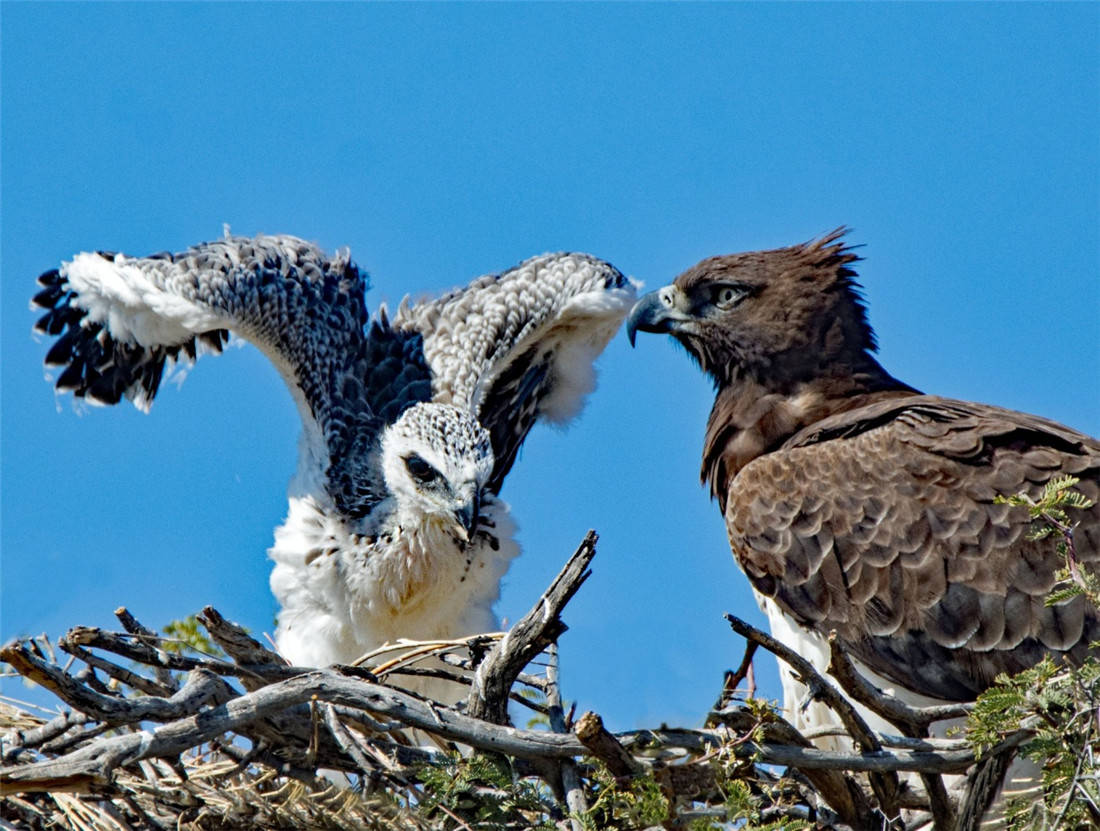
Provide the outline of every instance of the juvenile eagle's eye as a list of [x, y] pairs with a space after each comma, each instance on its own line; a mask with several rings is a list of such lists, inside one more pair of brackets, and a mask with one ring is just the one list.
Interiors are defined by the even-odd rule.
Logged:
[[429, 484], [438, 478], [440, 474], [436, 469], [417, 454], [412, 454], [404, 459], [407, 468], [411, 476], [417, 481], [422, 484]]

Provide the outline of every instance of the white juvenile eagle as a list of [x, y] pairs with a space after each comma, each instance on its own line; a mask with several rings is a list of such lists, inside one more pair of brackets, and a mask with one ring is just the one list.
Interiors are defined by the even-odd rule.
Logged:
[[508, 508], [497, 496], [528, 430], [539, 418], [562, 424], [575, 415], [594, 384], [593, 362], [620, 324], [635, 296], [634, 286], [614, 266], [586, 254], [566, 253], [536, 256], [499, 275], [484, 276], [435, 300], [401, 304], [391, 320], [383, 307], [371, 320], [365, 304], [366, 278], [343, 252], [330, 257], [313, 245], [291, 236], [230, 237], [196, 246], [182, 253], [136, 258], [110, 253], [82, 253], [41, 277], [34, 303], [49, 310], [35, 328], [56, 338], [45, 363], [62, 368], [55, 386], [99, 403], [114, 404], [126, 396], [144, 411], [152, 404], [167, 361], [195, 357], [200, 345], [219, 352], [230, 331], [256, 345], [279, 368], [304, 422], [297, 470], [289, 485], [289, 515], [275, 534], [271, 587], [281, 607], [276, 638], [281, 651], [294, 664], [315, 666], [350, 661], [386, 641], [461, 636], [498, 628], [492, 609], [502, 576], [518, 552]]

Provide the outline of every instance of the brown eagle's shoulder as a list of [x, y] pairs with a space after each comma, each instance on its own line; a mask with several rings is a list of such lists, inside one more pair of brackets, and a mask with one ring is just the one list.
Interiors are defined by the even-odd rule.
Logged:
[[781, 450], [818, 444], [835, 439], [850, 438], [878, 428], [889, 428], [902, 440], [930, 451], [953, 457], [966, 456], [974, 443], [1011, 444], [1015, 450], [1026, 452], [1026, 446], [1048, 447], [1100, 463], [1100, 440], [1043, 417], [990, 405], [929, 395], [903, 395], [889, 398], [836, 413], [803, 428], [783, 443]]
[[[868, 665], [924, 693], [947, 699], [966, 698], [981, 690], [998, 672], [1024, 669], [1050, 649], [1078, 654], [1100, 633], [1096, 612], [1080, 599], [1054, 607], [1044, 605], [1062, 562], [1052, 540], [1029, 541], [1027, 510], [998, 503], [995, 497], [1024, 491], [1034, 497], [1050, 479], [1069, 473], [1081, 477], [1078, 489], [1093, 500], [1100, 498], [1100, 448], [1096, 440], [1049, 420], [991, 406], [928, 396], [910, 396], [871, 404], [825, 418], [746, 465], [731, 482], [727, 495], [726, 524], [735, 554], [758, 591], [773, 597], [800, 622], [826, 632], [831, 629]], [[1095, 568], [1100, 560], [1100, 506], [1075, 513], [1079, 557]], [[908, 678], [897, 655], [941, 655], [936, 678]]]

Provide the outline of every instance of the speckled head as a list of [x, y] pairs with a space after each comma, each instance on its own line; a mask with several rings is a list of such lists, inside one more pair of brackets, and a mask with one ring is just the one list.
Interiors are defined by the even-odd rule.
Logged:
[[387, 486], [397, 501], [397, 509], [402, 521], [438, 523], [461, 540], [469, 539], [478, 520], [482, 490], [492, 471], [494, 460], [489, 433], [469, 414], [449, 405], [428, 402], [418, 404], [406, 410], [383, 434], [382, 443], [383, 472]]

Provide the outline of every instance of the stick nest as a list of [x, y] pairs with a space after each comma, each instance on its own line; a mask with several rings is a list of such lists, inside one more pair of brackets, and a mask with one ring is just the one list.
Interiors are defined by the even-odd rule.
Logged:
[[[927, 739], [930, 722], [966, 713], [966, 707], [913, 710], [875, 690], [837, 650], [830, 672], [845, 694], [797, 655], [735, 617], [729, 623], [748, 643], [741, 669], [727, 674], [719, 699], [701, 728], [608, 732], [597, 713], [565, 713], [557, 680], [557, 638], [566, 630], [560, 614], [589, 574], [597, 537], [591, 531], [529, 613], [505, 633], [430, 644], [401, 643], [368, 656], [356, 666], [294, 668], [209, 606], [195, 617], [220, 655], [180, 649], [119, 609], [122, 632], [76, 626], [57, 642], [64, 664], [46, 638], [9, 642], [0, 651], [12, 671], [50, 690], [68, 707], [47, 720], [0, 703], [0, 829], [318, 829], [629, 828], [721, 828], [731, 821], [747, 828], [970, 828], [992, 794], [985, 780], [1000, 782], [995, 766], [1011, 756], [1012, 743], [987, 753], [979, 764], [965, 743]], [[824, 752], [760, 700], [735, 701], [758, 646], [781, 657], [837, 715], [852, 752]], [[457, 705], [429, 700], [401, 686], [406, 678], [426, 675], [455, 684]], [[899, 726], [899, 736], [872, 732], [849, 702], [854, 698]], [[941, 778], [944, 773], [968, 773], [970, 787], [959, 797], [949, 796]], [[509, 706], [531, 709], [534, 723], [524, 730], [510, 723]], [[545, 672], [530, 675], [528, 664], [545, 652]]]

